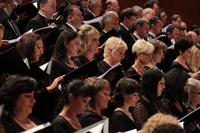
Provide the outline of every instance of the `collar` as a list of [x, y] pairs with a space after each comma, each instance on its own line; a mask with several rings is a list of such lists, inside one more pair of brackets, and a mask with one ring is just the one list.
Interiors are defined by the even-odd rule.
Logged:
[[152, 32], [150, 30], [148, 34], [155, 38], [156, 36], [157, 35]]
[[72, 28], [73, 31], [77, 32], [77, 29], [72, 25], [68, 23], [65, 24], [67, 25], [71, 28]]
[[129, 28], [127, 27], [122, 23], [119, 24], [125, 28], [125, 29], [129, 31]]
[[40, 11], [39, 10], [39, 14], [45, 18], [48, 19], [47, 16], [46, 16]]

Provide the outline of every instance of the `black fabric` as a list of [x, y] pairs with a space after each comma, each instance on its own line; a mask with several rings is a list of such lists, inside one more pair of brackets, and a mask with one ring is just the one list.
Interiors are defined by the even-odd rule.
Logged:
[[86, 111], [88, 112], [84, 112], [79, 118], [79, 120], [83, 128], [91, 125], [102, 120], [103, 120], [102, 116], [101, 116], [96, 113], [92, 111]]
[[139, 129], [141, 128], [140, 124], [134, 121], [127, 116], [124, 112], [120, 111], [114, 111], [110, 120], [110, 132], [112, 133], [119, 132], [123, 132], [135, 129]]
[[73, 133], [77, 130], [75, 129], [74, 129], [70, 123], [65, 119], [61, 116], [57, 116], [52, 123], [54, 130], [56, 133]]
[[141, 77], [136, 71], [133, 67], [131, 67], [124, 73], [124, 77], [126, 77], [134, 79], [139, 82], [140, 82], [141, 78]]
[[[1, 119], [1, 121], [6, 133], [15, 133], [24, 131], [26, 130], [17, 123], [9, 116], [5, 114], [4, 114]], [[39, 120], [35, 118], [30, 116], [29, 119], [35, 123], [37, 125], [41, 124], [43, 123]]]
[[33, 29], [33, 31], [40, 28], [47, 27], [48, 25], [48, 19], [44, 17], [39, 14], [36, 15], [38, 16], [36, 16], [29, 21], [26, 28], [26, 31], [30, 31], [28, 30]]
[[17, 24], [16, 24], [14, 20], [10, 18], [10, 17], [5, 11], [3, 8], [0, 8], [0, 17], [1, 15], [0, 19], [0, 23], [3, 24], [3, 25], [5, 28], [4, 38], [7, 40], [18, 38], [20, 35], [20, 31]]
[[79, 67], [89, 62], [89, 61], [85, 56], [81, 55], [78, 56], [73, 59], [77, 66], [79, 66]]

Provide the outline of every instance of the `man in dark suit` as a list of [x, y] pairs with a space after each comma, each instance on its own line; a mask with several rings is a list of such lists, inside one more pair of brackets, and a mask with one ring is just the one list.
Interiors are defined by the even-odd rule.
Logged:
[[118, 31], [120, 35], [123, 40], [127, 44], [128, 50], [126, 51], [125, 58], [122, 60], [122, 64], [125, 70], [126, 70], [132, 65], [134, 61], [132, 53], [132, 45], [135, 43], [136, 39], [133, 35], [131, 31], [130, 30], [133, 26], [138, 17], [132, 8], [127, 8], [123, 10], [122, 11], [120, 15], [120, 26]]
[[70, 6], [69, 6], [64, 9], [63, 14], [63, 20], [64, 24], [61, 26], [60, 31], [62, 32], [64, 30], [72, 30], [76, 32], [77, 32], [77, 31], [83, 23], [83, 17], [81, 12], [78, 6], [74, 5]]
[[14, 20], [10, 18], [10, 16], [15, 6], [13, 1], [11, 0], [5, 0], [7, 1], [3, 1], [4, 7], [0, 8], [0, 23], [3, 24], [4, 28], [5, 26], [5, 39], [9, 40], [12, 39], [16, 38], [20, 36], [20, 31], [17, 25]]
[[38, 3], [38, 7], [39, 11], [37, 15], [38, 16], [36, 16], [29, 21], [27, 25], [27, 29], [26, 29], [27, 31], [31, 29], [35, 30], [40, 28], [45, 27], [49, 25], [48, 22], [52, 17], [56, 10], [56, 1], [54, 0], [39, 0]]

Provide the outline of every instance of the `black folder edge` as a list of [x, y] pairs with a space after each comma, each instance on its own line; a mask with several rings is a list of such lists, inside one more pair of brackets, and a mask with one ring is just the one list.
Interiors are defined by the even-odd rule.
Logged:
[[200, 107], [198, 107], [198, 108], [191, 112], [186, 115], [180, 119], [179, 118], [179, 122], [185, 121], [189, 120], [190, 122], [191, 120], [195, 115], [200, 114]]
[[65, 73], [64, 79], [64, 83], [67, 83], [68, 81], [72, 81], [71, 80], [80, 78], [80, 76], [88, 76], [86, 75], [90, 76], [94, 76], [97, 74], [93, 73], [91, 73], [91, 71], [93, 72], [92, 70], [89, 72], [87, 71], [91, 66], [95, 69], [97, 69], [97, 61], [98, 63], [97, 59], [95, 59], [83, 65], [77, 69], [70, 72], [66, 74]]

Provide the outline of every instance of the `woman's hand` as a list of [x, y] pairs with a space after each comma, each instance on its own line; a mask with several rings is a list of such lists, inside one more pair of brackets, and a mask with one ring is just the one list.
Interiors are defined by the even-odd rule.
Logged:
[[62, 76], [60, 76], [55, 79], [54, 80], [51, 85], [50, 84], [47, 88], [48, 92], [51, 92], [57, 88], [61, 82], [62, 80], [63, 82], [64, 76], [63, 74]]

